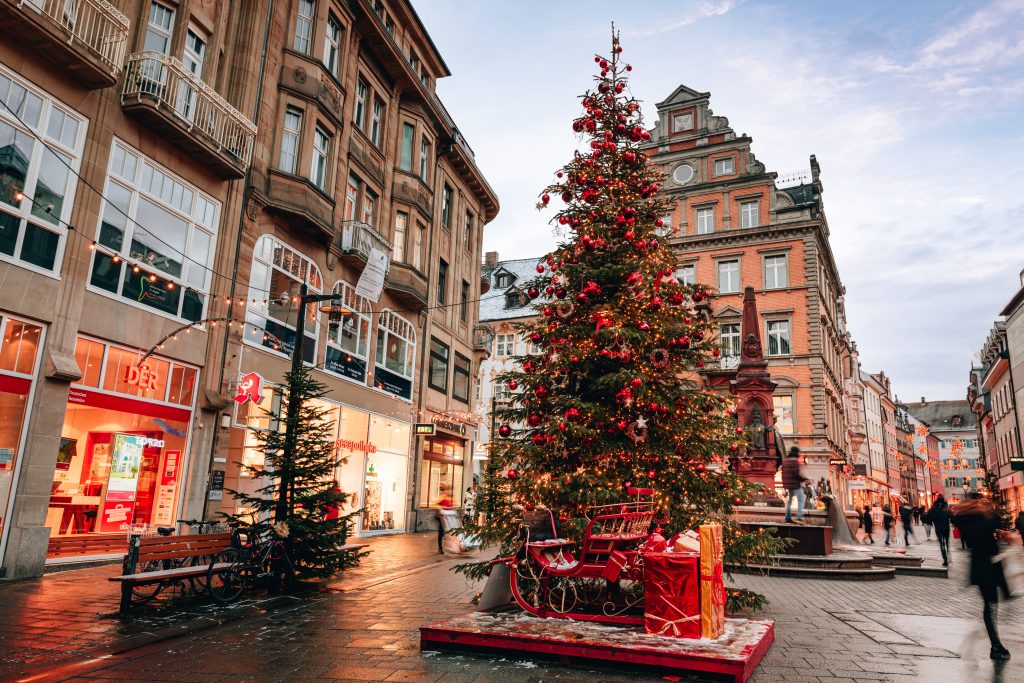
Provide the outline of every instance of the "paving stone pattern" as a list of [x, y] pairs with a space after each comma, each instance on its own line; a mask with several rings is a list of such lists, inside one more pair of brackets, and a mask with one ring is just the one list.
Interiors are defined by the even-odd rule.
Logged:
[[[409, 535], [377, 543], [362, 567], [331, 583], [328, 591], [309, 596], [298, 605], [97, 661], [77, 661], [52, 668], [49, 680], [282, 681], [556, 681], [662, 681], [665, 672], [619, 670], [503, 656], [419, 652], [418, 626], [470, 610], [470, 598], [481, 589], [449, 571], [455, 561], [438, 558], [430, 535]], [[987, 658], [987, 642], [981, 629], [981, 602], [976, 589], [966, 587], [966, 554], [956, 548], [949, 579], [903, 576], [883, 582], [845, 582], [736, 575], [731, 583], [765, 592], [772, 604], [758, 615], [776, 619], [776, 641], [752, 680], [756, 683], [784, 682], [917, 681], [1024, 681], [1024, 608], [1014, 603], [1001, 607], [1001, 632], [1015, 659], [997, 670]], [[910, 549], [934, 562], [939, 554], [933, 540]], [[56, 614], [50, 628], [62, 621]], [[0, 622], [12, 619], [0, 612]], [[6, 591], [0, 588], [0, 607]]]

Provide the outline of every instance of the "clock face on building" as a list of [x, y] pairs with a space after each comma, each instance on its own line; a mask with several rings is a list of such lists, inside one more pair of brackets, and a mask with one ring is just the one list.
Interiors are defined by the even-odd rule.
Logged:
[[689, 165], [684, 163], [676, 167], [672, 176], [675, 182], [681, 185], [685, 184], [691, 181], [694, 175], [694, 169]]

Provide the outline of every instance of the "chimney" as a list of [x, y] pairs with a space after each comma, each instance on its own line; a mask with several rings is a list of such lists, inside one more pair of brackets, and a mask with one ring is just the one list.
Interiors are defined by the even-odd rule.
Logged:
[[920, 401], [923, 406], [926, 402], [926, 399], [923, 395], [920, 400]]
[[485, 252], [484, 265], [485, 268], [492, 269], [496, 267], [498, 263], [499, 257], [499, 253], [495, 251]]

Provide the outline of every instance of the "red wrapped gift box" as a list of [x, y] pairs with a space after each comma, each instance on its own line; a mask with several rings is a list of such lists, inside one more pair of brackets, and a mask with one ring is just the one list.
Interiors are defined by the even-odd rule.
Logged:
[[668, 553], [648, 553], [643, 556], [645, 603], [645, 631], [650, 634], [686, 638], [701, 638], [701, 621], [699, 591], [699, 554], [686, 552]]

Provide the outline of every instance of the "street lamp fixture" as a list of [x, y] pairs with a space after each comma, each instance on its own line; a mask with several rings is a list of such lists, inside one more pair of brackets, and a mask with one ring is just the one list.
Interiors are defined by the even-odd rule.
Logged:
[[320, 311], [328, 316], [328, 330], [333, 333], [339, 329], [343, 318], [353, 315], [354, 311], [347, 306], [332, 301], [320, 307]]

